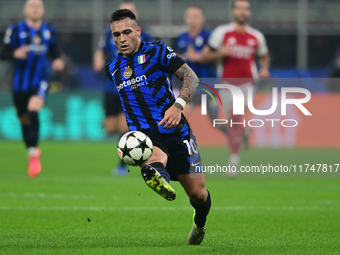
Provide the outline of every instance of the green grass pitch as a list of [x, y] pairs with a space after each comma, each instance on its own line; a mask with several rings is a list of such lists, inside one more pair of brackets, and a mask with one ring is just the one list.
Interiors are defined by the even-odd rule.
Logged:
[[[36, 179], [29, 179], [26, 173], [26, 155], [22, 143], [0, 141], [0, 254], [196, 254], [339, 254], [340, 212], [340, 178], [241, 178], [235, 179], [207, 178], [206, 182], [212, 197], [212, 209], [208, 218], [206, 238], [200, 246], [191, 247], [185, 243], [192, 224], [192, 210], [187, 197], [179, 184], [171, 182], [177, 193], [176, 201], [169, 202], [160, 197], [145, 185], [137, 168], [132, 168], [126, 177], [115, 177], [110, 173], [117, 162], [115, 142], [97, 143], [73, 142], [41, 142], [43, 171]], [[300, 164], [307, 163], [339, 163], [339, 149], [251, 149], [243, 154], [242, 163], [257, 164], [268, 162], [273, 164], [288, 163]], [[214, 157], [226, 157], [223, 149], [201, 148], [203, 161], [213, 163]]]

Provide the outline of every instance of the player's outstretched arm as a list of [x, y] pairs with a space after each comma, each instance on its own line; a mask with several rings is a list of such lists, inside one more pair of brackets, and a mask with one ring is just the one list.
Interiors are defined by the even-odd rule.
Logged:
[[163, 119], [158, 123], [159, 127], [165, 123], [164, 128], [168, 129], [171, 128], [176, 127], [179, 123], [181, 119], [181, 113], [187, 103], [188, 103], [195, 93], [196, 89], [197, 89], [199, 80], [196, 75], [193, 71], [187, 64], [183, 64], [175, 73], [174, 75], [183, 82], [183, 84], [179, 95], [176, 101], [165, 113]]

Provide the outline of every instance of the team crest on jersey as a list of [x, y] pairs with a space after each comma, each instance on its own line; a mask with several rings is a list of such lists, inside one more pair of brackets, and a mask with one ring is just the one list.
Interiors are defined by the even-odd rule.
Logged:
[[138, 63], [141, 64], [145, 63], [145, 54], [141, 56], [138, 56]]
[[129, 66], [127, 67], [126, 68], [124, 72], [124, 76], [126, 79], [130, 78], [133, 72], [133, 71]]
[[195, 40], [195, 44], [197, 47], [201, 47], [203, 45], [204, 41], [203, 37], [202, 36], [198, 36]]
[[44, 30], [44, 33], [43, 34], [45, 39], [48, 40], [51, 38], [51, 34], [49, 30]]
[[37, 45], [40, 44], [41, 44], [41, 40], [40, 36], [36, 35], [33, 39], [33, 43]]

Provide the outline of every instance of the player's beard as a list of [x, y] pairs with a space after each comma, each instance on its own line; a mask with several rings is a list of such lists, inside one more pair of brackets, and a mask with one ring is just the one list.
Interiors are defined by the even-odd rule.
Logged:
[[240, 25], [244, 25], [248, 24], [248, 17], [241, 18], [235, 17], [234, 16], [234, 21]]

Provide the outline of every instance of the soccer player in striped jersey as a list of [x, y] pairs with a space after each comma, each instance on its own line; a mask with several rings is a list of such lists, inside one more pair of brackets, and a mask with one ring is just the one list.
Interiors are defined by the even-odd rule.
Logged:
[[176, 50], [180, 55], [187, 63], [190, 68], [194, 71], [199, 78], [216, 78], [216, 65], [213, 63], [204, 63], [196, 56], [202, 52], [203, 48], [207, 45], [208, 41], [211, 31], [204, 27], [205, 17], [203, 11], [203, 7], [199, 5], [194, 4], [187, 7], [185, 13], [185, 20], [188, 30], [180, 34], [178, 38]]
[[[203, 8], [199, 5], [194, 4], [187, 7], [185, 11], [185, 22], [189, 30], [180, 34], [178, 38], [176, 48], [176, 52], [188, 65], [195, 73], [200, 79], [205, 78], [216, 78], [216, 65], [213, 63], [203, 63], [198, 59], [195, 58], [196, 56], [201, 54], [201, 52], [208, 41], [210, 35], [210, 31], [204, 27], [205, 17], [204, 18]], [[200, 104], [200, 96], [197, 92], [201, 92], [198, 89], [195, 96], [190, 101], [190, 102], [185, 108], [184, 112], [185, 116], [189, 119], [190, 110], [192, 111], [195, 107], [195, 106]], [[211, 104], [208, 105], [209, 117], [215, 118], [215, 111], [211, 111], [212, 109]]]
[[28, 167], [28, 175], [33, 178], [40, 173], [41, 169], [40, 157], [41, 151], [38, 147], [39, 133], [39, 124], [38, 113], [43, 106], [46, 99], [48, 87], [47, 72], [47, 57], [50, 55], [52, 59], [52, 68], [56, 71], [60, 71], [64, 69], [64, 64], [60, 57], [60, 53], [57, 45], [55, 28], [42, 20], [44, 13], [44, 6], [42, 0], [27, 0], [24, 7], [25, 20], [11, 25], [6, 31], [4, 39], [4, 43], [1, 54], [1, 58], [14, 60], [15, 66], [13, 81], [13, 94], [14, 102], [21, 125], [23, 134], [23, 138], [28, 151], [29, 162]]
[[[104, 99], [105, 117], [104, 126], [107, 134], [112, 134], [116, 132], [122, 134], [126, 133], [128, 129], [125, 118], [122, 106], [121, 105], [117, 89], [113, 87], [110, 79], [107, 77], [105, 88]], [[109, 61], [117, 57], [119, 51], [114, 42], [112, 35], [111, 28], [107, 28], [99, 42], [99, 46], [94, 55], [93, 62], [93, 68], [95, 72], [100, 72]], [[129, 0], [125, 0], [120, 3], [119, 9], [126, 9], [131, 10], [135, 15], [138, 19], [138, 11], [134, 2]], [[120, 161], [119, 166], [112, 172], [116, 175], [127, 175], [127, 169], [123, 161]], [[152, 36], [143, 30], [138, 38], [142, 41], [148, 42], [152, 41]]]
[[[206, 63], [202, 62], [201, 55], [204, 47], [208, 45], [208, 40], [212, 32], [205, 27], [205, 19], [203, 7], [196, 4], [187, 6], [185, 13], [185, 21], [189, 30], [180, 34], [177, 43], [177, 48], [176, 52], [185, 60], [188, 65], [196, 74], [199, 78], [201, 82], [206, 82], [205, 79], [209, 84], [209, 78], [216, 78], [217, 76], [216, 64], [214, 62]], [[198, 90], [195, 95], [190, 101], [190, 104], [187, 105], [184, 110], [184, 114], [190, 121], [189, 117], [190, 111], [192, 112], [196, 106], [200, 105], [201, 101], [201, 94], [205, 92]], [[209, 101], [207, 108], [211, 122], [217, 118], [218, 110], [212, 101]], [[227, 128], [223, 125], [216, 126], [227, 135]]]
[[[111, 27], [113, 38], [120, 53], [117, 58], [107, 64], [107, 74], [112, 80], [112, 85], [117, 88], [130, 131], [138, 130], [143, 132], [151, 138], [154, 146], [153, 154], [147, 163], [141, 167], [142, 176], [149, 187], [168, 200], [174, 200], [176, 195], [174, 190], [169, 184], [169, 180], [175, 180], [180, 182], [190, 199], [190, 203], [194, 208], [194, 219], [193, 226], [188, 239], [188, 244], [200, 244], [204, 238], [206, 218], [209, 212], [211, 204], [210, 194], [206, 188], [203, 173], [192, 171], [193, 167], [202, 165], [196, 142], [189, 125], [182, 113], [183, 109], [195, 92], [198, 85], [198, 78], [188, 65], [168, 46], [162, 42], [148, 43], [142, 42], [138, 38], [142, 30], [137, 24], [135, 15], [130, 11], [122, 8], [111, 15]], [[172, 91], [171, 78], [173, 74], [183, 82], [179, 97], [175, 99]]]

